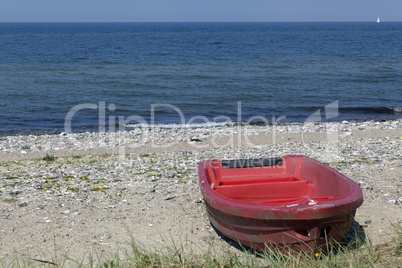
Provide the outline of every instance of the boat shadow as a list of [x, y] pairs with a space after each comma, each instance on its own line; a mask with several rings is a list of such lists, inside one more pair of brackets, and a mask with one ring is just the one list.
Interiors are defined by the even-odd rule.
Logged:
[[[354, 219], [353, 219], [349, 230], [343, 239], [339, 243], [332, 247], [331, 251], [336, 254], [339, 252], [344, 252], [344, 251], [356, 249], [362, 246], [366, 241], [366, 235], [364, 230], [362, 226]], [[250, 247], [243, 245], [236, 241], [228, 237], [223, 234], [211, 223], [213, 229], [219, 237], [231, 246], [241, 251], [260, 257], [264, 256], [267, 252], [260, 251]]]

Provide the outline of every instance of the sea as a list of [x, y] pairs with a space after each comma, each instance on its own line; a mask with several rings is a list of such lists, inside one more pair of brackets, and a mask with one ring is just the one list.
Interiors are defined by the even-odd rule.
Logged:
[[402, 22], [368, 22], [348, 23], [344, 22], [286, 23], [262, 22], [258, 23], [0, 23], [0, 131], [52, 130], [61, 131], [115, 130], [117, 125], [124, 129], [137, 126], [190, 127], [208, 126], [239, 122], [286, 123], [302, 123], [306, 121], [379, 120], [402, 119]]

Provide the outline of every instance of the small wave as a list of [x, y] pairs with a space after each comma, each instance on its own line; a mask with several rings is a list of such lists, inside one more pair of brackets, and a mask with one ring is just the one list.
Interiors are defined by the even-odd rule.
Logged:
[[339, 108], [340, 112], [353, 113], [373, 114], [402, 114], [402, 107], [398, 107], [392, 106], [390, 107], [343, 107]]
[[374, 110], [376, 113], [380, 113], [395, 114], [401, 114], [402, 112], [402, 107], [396, 107], [392, 106], [394, 107], [375, 107]]
[[392, 107], [392, 110], [395, 112], [393, 113], [400, 114], [402, 113], [402, 107]]
[[216, 41], [215, 42], [211, 42], [210, 45], [217, 45], [224, 44], [224, 42]]

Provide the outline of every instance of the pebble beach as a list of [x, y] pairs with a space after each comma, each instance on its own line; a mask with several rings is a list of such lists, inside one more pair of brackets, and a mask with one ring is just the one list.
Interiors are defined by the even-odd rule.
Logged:
[[276, 157], [291, 154], [303, 154], [327, 164], [359, 183], [363, 191], [364, 203], [357, 211], [355, 220], [363, 226], [367, 236], [375, 243], [389, 241], [388, 232], [392, 224], [402, 224], [402, 120], [390, 120], [353, 122], [349, 121], [317, 123], [265, 125], [250, 125], [238, 124], [222, 126], [193, 128], [135, 128], [112, 132], [54, 133], [0, 133], [0, 261], [6, 265], [11, 263], [19, 256], [29, 256], [33, 258], [51, 258], [55, 253], [75, 259], [81, 259], [90, 252], [97, 252], [101, 255], [113, 255], [117, 249], [124, 249], [131, 238], [146, 248], [157, 248], [170, 240], [178, 242], [186, 236], [200, 249], [207, 248], [214, 242], [219, 247], [230, 247], [227, 243], [219, 238], [210, 225], [198, 186], [197, 164], [200, 160], [213, 158], [222, 159]]

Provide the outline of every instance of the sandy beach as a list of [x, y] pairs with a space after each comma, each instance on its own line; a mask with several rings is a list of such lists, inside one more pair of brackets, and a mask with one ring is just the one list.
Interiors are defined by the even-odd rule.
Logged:
[[139, 128], [119, 132], [36, 134], [25, 133], [0, 136], [0, 263], [9, 264], [18, 256], [23, 255], [38, 259], [47, 259], [65, 255], [76, 260], [81, 260], [92, 251], [103, 256], [111, 256], [119, 249], [125, 250], [132, 237], [145, 248], [156, 249], [166, 244], [188, 240], [197, 248], [206, 250], [212, 243], [218, 248], [233, 248], [217, 236], [209, 222], [198, 186], [197, 164], [200, 160], [214, 158], [221, 159], [275, 157], [290, 154], [304, 154], [327, 164], [359, 183], [363, 191], [364, 203], [357, 211], [355, 219], [364, 229], [367, 236], [375, 243], [389, 242], [392, 224], [402, 224], [402, 120], [385, 121], [341, 122], [248, 126], [239, 125], [229, 126], [194, 128], [151, 129]]

